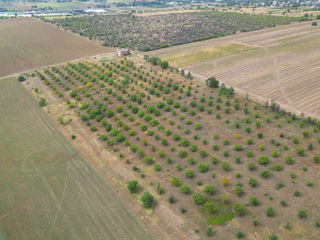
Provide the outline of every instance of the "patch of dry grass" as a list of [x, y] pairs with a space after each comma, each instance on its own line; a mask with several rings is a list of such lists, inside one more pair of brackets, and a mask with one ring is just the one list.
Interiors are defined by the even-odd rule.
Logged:
[[208, 48], [176, 55], [170, 56], [171, 57], [167, 57], [163, 60], [169, 61], [172, 65], [176, 67], [180, 67], [195, 64], [201, 62], [203, 62], [214, 59], [235, 54], [249, 50], [253, 49], [254, 47], [252, 46], [240, 43], [229, 43], [227, 44], [219, 45], [214, 47]]

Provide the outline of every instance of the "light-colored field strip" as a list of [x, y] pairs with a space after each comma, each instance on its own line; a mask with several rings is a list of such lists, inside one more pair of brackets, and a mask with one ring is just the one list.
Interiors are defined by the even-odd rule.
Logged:
[[126, 208], [113, 189], [107, 185], [65, 139], [38, 105], [38, 104], [15, 79], [0, 79], [0, 86], [0, 185], [1, 189], [0, 196], [0, 223], [7, 239], [19, 240], [30, 239], [39, 240], [48, 239], [95, 239], [99, 240], [110, 239], [152, 239], [151, 234], [142, 225]]
[[243, 33], [218, 39], [211, 40], [159, 50], [150, 53], [153, 56], [165, 57], [169, 59], [171, 55], [181, 54], [183, 52], [186, 54], [193, 51], [199, 51], [222, 43], [226, 44], [235, 41], [245, 44], [257, 46], [257, 48], [249, 51], [193, 64], [184, 67], [184, 69], [191, 72], [197, 77], [205, 79], [211, 76], [217, 77], [221, 82], [234, 87], [241, 93], [247, 93], [253, 97], [263, 101], [275, 101], [285, 108], [298, 114], [302, 114], [314, 117], [320, 118], [320, 28], [311, 26], [311, 22], [305, 22], [247, 33]]
[[198, 42], [170, 47], [149, 52], [148, 54], [152, 56], [157, 56], [162, 58], [174, 55], [202, 49], [212, 47], [218, 45], [225, 44], [229, 42], [240, 42], [245, 43], [251, 45], [260, 46], [264, 46], [259, 43], [262, 43], [268, 39], [272, 41], [275, 39], [289, 38], [287, 37], [295, 36], [301, 32], [305, 35], [305, 31], [310, 32], [315, 29], [311, 27], [311, 22], [305, 22], [303, 23], [295, 23], [288, 25], [271, 28], [245, 33], [241, 33], [215, 39], [206, 40]]
[[194, 51], [183, 54], [180, 54], [165, 58], [162, 59], [168, 61], [174, 66], [177, 67], [181, 67], [191, 65], [197, 63], [219, 58], [226, 56], [243, 52], [253, 49], [255, 47], [244, 44], [238, 43], [227, 43], [229, 44], [224, 44], [205, 49], [199, 50]]

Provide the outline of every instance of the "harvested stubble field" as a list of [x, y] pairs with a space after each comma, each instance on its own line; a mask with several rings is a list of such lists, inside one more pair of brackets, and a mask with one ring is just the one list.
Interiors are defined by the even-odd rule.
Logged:
[[110, 49], [102, 47], [97, 43], [71, 33], [66, 32], [56, 28], [56, 27], [33, 18], [16, 18], [12, 19], [0, 19], [0, 31], [1, 35], [0, 40], [0, 77], [19, 72], [29, 70], [41, 66], [59, 63], [78, 58], [109, 52]]
[[[230, 90], [209, 89], [202, 83], [185, 78], [178, 74], [132, 58], [125, 60], [115, 60], [103, 63], [89, 61], [76, 63], [70, 63], [45, 69], [32, 74], [28, 81], [41, 81], [60, 99], [64, 100], [78, 115], [83, 127], [93, 132], [109, 151], [119, 156], [119, 162], [130, 169], [144, 190], [152, 193], [156, 201], [150, 212], [159, 223], [164, 220], [156, 214], [158, 209], [165, 205], [180, 218], [198, 225], [195, 229], [182, 228], [191, 237], [193, 231], [202, 239], [207, 239], [206, 235], [213, 235], [218, 239], [232, 239], [243, 234], [249, 239], [265, 240], [273, 234], [277, 235], [279, 240], [294, 239], [316, 239], [320, 230], [319, 201], [320, 123], [315, 120], [300, 120], [293, 116], [263, 106], [238, 96], [225, 96]], [[172, 222], [173, 216], [166, 216], [165, 220], [175, 227], [181, 228], [180, 222]], [[207, 227], [213, 226], [213, 233]]]
[[241, 53], [202, 62], [201, 59], [196, 63], [189, 65], [187, 64], [183, 66], [184, 69], [203, 79], [212, 76], [217, 77], [220, 81], [236, 88], [242, 93], [248, 93], [249, 95], [262, 101], [275, 101], [288, 110], [299, 114], [303, 113], [318, 118], [320, 117], [320, 86], [319, 82], [320, 74], [319, 68], [320, 62], [319, 54], [320, 54], [320, 28], [312, 26], [310, 22], [296, 24], [258, 31], [250, 33], [245, 33], [213, 40], [206, 41], [154, 51], [150, 55], [169, 59], [182, 54], [186, 54], [191, 55], [202, 50], [214, 47], [231, 42], [235, 42], [255, 46], [255, 48]]
[[200, 11], [198, 12], [172, 13], [160, 15], [155, 15], [137, 16], [129, 14], [109, 15], [74, 17], [51, 19], [45, 19], [45, 21], [49, 21], [64, 29], [104, 42], [104, 45], [114, 47], [125, 47], [147, 51], [147, 50], [159, 48], [207, 39], [230, 35], [240, 31], [251, 31], [273, 26], [277, 25], [288, 24], [298, 19], [292, 18], [274, 16], [226, 13], [211, 11]]
[[113, 189], [107, 185], [65, 139], [47, 115], [42, 110], [39, 105], [15, 78], [0, 79], [0, 166], [0, 191], [0, 239], [16, 240], [31, 239], [35, 240], [52, 239], [64, 239], [68, 240], [91, 239], [152, 239], [152, 237], [129, 211]]

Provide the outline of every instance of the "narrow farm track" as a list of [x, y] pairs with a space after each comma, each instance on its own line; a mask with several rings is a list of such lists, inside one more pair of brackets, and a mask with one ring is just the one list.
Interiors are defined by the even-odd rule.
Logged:
[[195, 76], [203, 80], [214, 75], [221, 82], [233, 87], [242, 94], [246, 94], [260, 101], [267, 102], [275, 101], [283, 108], [295, 113], [295, 114], [320, 118], [320, 86], [319, 82], [320, 74], [319, 61], [320, 47], [320, 28], [312, 26], [310, 22], [300, 23], [247, 33], [243, 33], [218, 39], [205, 41], [200, 43], [195, 43], [151, 52], [152, 56], [166, 57], [174, 55], [203, 49], [213, 46], [235, 42], [256, 46], [255, 49], [242, 53], [198, 63], [183, 67], [186, 71], [190, 71]]
[[126, 208], [113, 189], [107, 185], [81, 157], [65, 139], [52, 123], [48, 117], [22, 86], [13, 79], [1, 79], [0, 84], [0, 157], [1, 161], [0, 180], [1, 187], [0, 200], [0, 223], [7, 239], [111, 239], [153, 239], [151, 235]]

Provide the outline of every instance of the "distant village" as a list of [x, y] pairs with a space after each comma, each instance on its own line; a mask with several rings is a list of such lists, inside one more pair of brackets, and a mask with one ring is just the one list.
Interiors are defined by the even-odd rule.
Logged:
[[0, 17], [35, 17], [54, 16], [70, 16], [76, 14], [102, 14], [108, 12], [104, 9], [76, 9], [74, 10], [70, 10], [66, 11], [60, 10], [62, 11], [46, 10], [36, 10], [20, 12], [0, 12]]
[[266, 7], [284, 8], [288, 8], [307, 7], [313, 9], [319, 9], [320, 7], [320, 0], [268, 0], [216, 0], [216, 2], [225, 3], [229, 6], [239, 6]]
[[[316, 10], [320, 10], [320, 0], [285, 0], [287, 1], [279, 0], [218, 0], [194, 0], [190, 1], [156, 1], [151, 3], [157, 3], [163, 6], [173, 7], [174, 6], [183, 5], [187, 3], [190, 4], [199, 4], [211, 2], [211, 3], [215, 2], [225, 6], [256, 7], [286, 8], [290, 8], [305, 7]], [[3, 11], [3, 8], [0, 8], [0, 17], [36, 17], [59, 16], [69, 16], [81, 14], [106, 14], [109, 10], [110, 6], [106, 6], [102, 7], [83, 9], [74, 9], [56, 10], [51, 8], [45, 9], [34, 9], [27, 11], [20, 12], [16, 11]], [[148, 5], [146, 1], [137, 0], [128, 5], [114, 6], [120, 8], [126, 8], [135, 9], [136, 7]]]
[[319, 8], [320, 6], [320, 1], [318, 0], [311, 0], [313, 1], [307, 0], [290, 0], [288, 1], [272, 1], [271, 7], [295, 7], [306, 6], [312, 8]]

